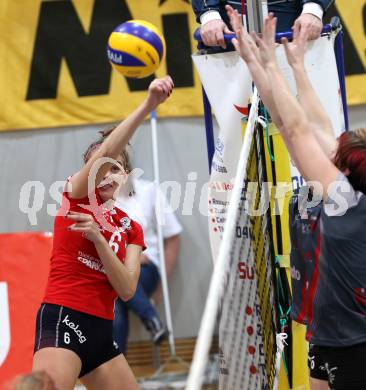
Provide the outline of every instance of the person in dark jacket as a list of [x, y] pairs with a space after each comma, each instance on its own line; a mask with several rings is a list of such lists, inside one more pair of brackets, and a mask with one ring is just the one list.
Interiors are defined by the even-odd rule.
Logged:
[[[323, 15], [334, 2], [336, 0], [268, 0], [268, 6], [269, 12], [273, 12], [277, 18], [277, 32], [290, 31], [293, 26], [298, 25], [302, 28], [310, 29], [309, 39], [315, 39], [319, 37], [323, 27]], [[203, 42], [206, 46], [220, 46], [225, 49], [224, 33], [228, 34], [232, 33], [230, 23], [225, 11], [225, 5], [230, 5], [240, 13], [242, 13], [242, 1], [226, 0], [192, 0], [192, 6], [198, 21], [202, 25], [201, 30], [201, 35]]]

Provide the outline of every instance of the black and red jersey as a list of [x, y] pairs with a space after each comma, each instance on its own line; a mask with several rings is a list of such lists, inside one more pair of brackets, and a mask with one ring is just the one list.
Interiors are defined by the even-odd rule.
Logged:
[[302, 211], [299, 205], [299, 199], [300, 195], [294, 194], [290, 200], [289, 213], [289, 220], [291, 247], [290, 260], [290, 268], [292, 287], [292, 300], [291, 318], [295, 321], [303, 324], [307, 324], [309, 314], [311, 317], [312, 303], [317, 285], [318, 275], [320, 244], [320, 222], [319, 218], [321, 213], [322, 202], [312, 208], [308, 208]]

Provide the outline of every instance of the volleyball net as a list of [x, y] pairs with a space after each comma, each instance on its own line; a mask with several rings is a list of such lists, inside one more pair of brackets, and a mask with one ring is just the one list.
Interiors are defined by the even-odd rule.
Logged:
[[255, 122], [249, 125], [254, 126], [248, 159], [242, 184], [239, 203], [233, 207], [237, 208], [234, 236], [230, 240], [230, 247], [227, 259], [228, 267], [225, 274], [219, 321], [220, 375], [220, 389], [272, 389], [275, 381], [276, 373], [276, 311], [274, 273], [274, 254], [272, 246], [271, 227], [271, 220], [266, 209], [269, 199], [264, 152], [263, 131], [262, 126]]
[[[244, 138], [237, 166], [234, 185], [229, 195], [229, 203], [213, 201], [216, 206], [212, 210], [213, 214], [225, 220], [221, 243], [212, 277], [187, 387], [188, 390], [200, 389], [213, 333], [218, 317], [220, 374], [219, 379], [220, 389], [226, 390], [253, 389], [272, 389], [275, 382], [276, 372], [276, 323], [274, 283], [274, 258], [271, 240], [271, 222], [266, 205], [269, 198], [266, 176], [266, 166], [264, 152], [263, 130], [258, 123], [259, 98], [255, 88], [248, 120], [244, 125]], [[214, 200], [214, 193], [210, 198]]]

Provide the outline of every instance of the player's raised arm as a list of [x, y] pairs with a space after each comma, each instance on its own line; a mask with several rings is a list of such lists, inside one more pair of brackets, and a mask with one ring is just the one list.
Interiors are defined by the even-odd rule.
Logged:
[[252, 76], [254, 83], [258, 90], [260, 96], [265, 105], [271, 113], [272, 119], [274, 121], [278, 128], [282, 126], [282, 122], [280, 117], [277, 112], [277, 109], [274, 103], [268, 76], [262, 64], [259, 50], [255, 42], [255, 37], [248, 34], [242, 23], [242, 19], [237, 10], [235, 10], [227, 4], [226, 9], [230, 22], [233, 27], [236, 37], [231, 40], [236, 50], [240, 56], [246, 63]]
[[325, 197], [326, 191], [331, 183], [335, 181], [339, 171], [323, 150], [315, 136], [313, 130], [313, 126], [307, 117], [306, 113], [292, 93], [278, 65], [275, 52], [276, 46], [275, 40], [276, 20], [271, 13], [265, 20], [263, 34], [263, 38], [257, 38], [262, 60], [268, 76], [271, 81], [271, 86], [272, 94], [277, 110], [282, 120], [283, 126], [280, 130], [290, 154], [301, 173], [307, 181], [318, 181], [323, 187]]
[[[72, 185], [70, 189], [69, 196], [77, 199], [85, 197], [88, 193], [88, 179], [90, 171], [94, 163], [100, 158], [107, 157], [115, 160], [121, 151], [125, 147], [137, 128], [143, 121], [147, 115], [168, 98], [172, 92], [174, 85], [170, 75], [160, 79], [155, 79], [149, 86], [147, 97], [139, 107], [115, 128], [112, 133], [108, 136], [99, 149], [95, 151], [91, 157], [78, 173], [73, 176], [70, 181]], [[113, 163], [107, 162], [102, 165], [98, 171], [96, 178], [95, 187], [103, 180], [106, 173], [110, 168]]]
[[308, 119], [313, 126], [314, 133], [318, 141], [326, 154], [330, 157], [334, 156], [335, 151], [337, 147], [337, 142], [335, 138], [331, 121], [314, 89], [306, 72], [304, 62], [304, 58], [309, 38], [309, 31], [305, 29], [300, 29], [298, 25], [294, 25], [293, 40], [290, 44], [286, 38], [282, 39], [289, 65], [292, 67], [297, 87], [297, 97]]

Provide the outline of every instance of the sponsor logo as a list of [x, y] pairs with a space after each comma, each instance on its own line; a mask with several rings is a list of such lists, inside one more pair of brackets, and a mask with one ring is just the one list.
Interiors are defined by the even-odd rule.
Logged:
[[358, 303], [364, 306], [366, 306], [366, 288], [356, 288], [355, 291], [355, 297]]
[[311, 262], [313, 261], [312, 256], [313, 258], [313, 253], [311, 252], [304, 252], [303, 255], [302, 255], [306, 263], [307, 262]]
[[315, 369], [315, 356], [310, 356], [309, 354], [308, 358], [310, 366], [310, 369], [313, 370]]
[[296, 266], [291, 266], [290, 270], [291, 276], [291, 278], [299, 281], [301, 280], [301, 273], [294, 267]]
[[238, 268], [239, 278], [242, 279], [246, 279], [253, 280], [255, 275], [255, 271], [253, 266], [250, 266], [248, 265], [244, 262], [239, 262], [238, 264]]
[[304, 223], [302, 223], [301, 226], [302, 234], [307, 235], [311, 233], [311, 228], [310, 224]]
[[99, 260], [80, 251], [79, 250], [79, 255], [77, 258], [77, 260], [86, 266], [91, 269], [105, 274], [106, 272], [102, 264]]
[[334, 371], [338, 370], [338, 367], [330, 367], [328, 362], [326, 362], [325, 365], [325, 369], [327, 372], [330, 385], [331, 384], [333, 384], [335, 379], [336, 373], [332, 371]]
[[127, 230], [131, 230], [131, 222], [130, 218], [126, 217], [124, 217], [120, 219], [121, 226], [122, 232], [125, 232]]
[[122, 64], [123, 62], [123, 58], [121, 54], [117, 53], [114, 52], [109, 49], [107, 51], [109, 60], [117, 64]]
[[224, 147], [224, 142], [219, 138], [217, 138], [217, 140], [216, 144], [215, 149], [217, 153], [220, 157], [223, 157]]
[[227, 365], [227, 363], [225, 357], [224, 351], [220, 348], [219, 351], [219, 366], [220, 374], [223, 375], [229, 375], [229, 371]]
[[212, 169], [220, 173], [227, 173], [227, 170], [225, 166], [224, 165], [220, 165], [218, 164], [214, 161], [212, 161]]
[[69, 320], [68, 315], [66, 315], [66, 316], [62, 322], [64, 324], [74, 331], [75, 333], [78, 337], [81, 344], [85, 342], [87, 339], [83, 334], [81, 330], [79, 329], [79, 325], [74, 323]]

